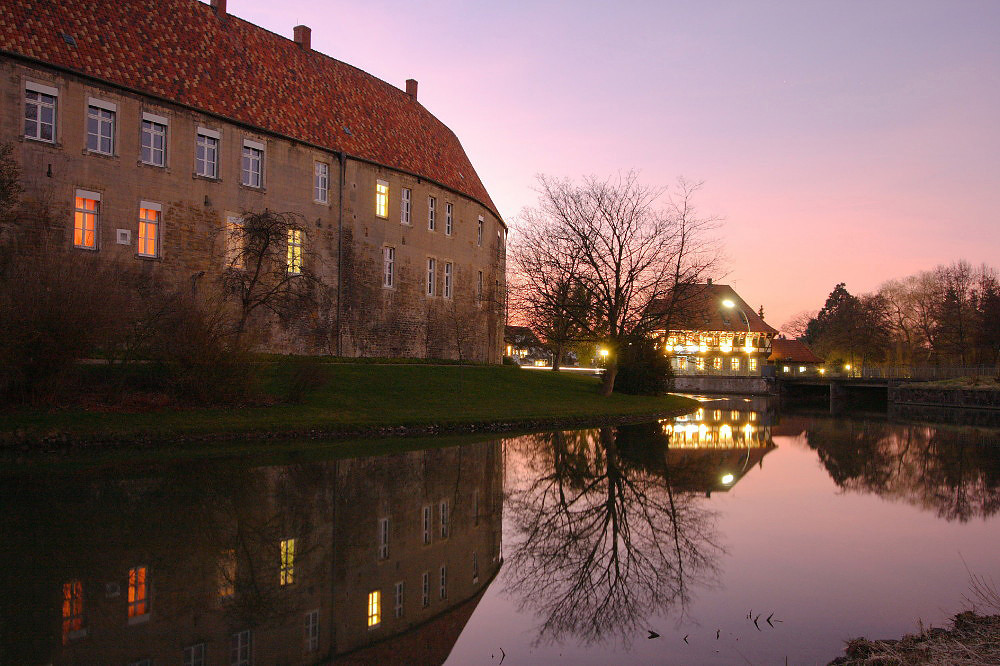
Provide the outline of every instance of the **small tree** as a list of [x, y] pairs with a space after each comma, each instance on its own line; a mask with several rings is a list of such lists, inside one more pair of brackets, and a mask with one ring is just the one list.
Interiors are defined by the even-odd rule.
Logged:
[[237, 305], [237, 313], [233, 333], [235, 345], [241, 344], [250, 318], [260, 311], [270, 311], [284, 322], [318, 308], [320, 282], [315, 271], [315, 253], [311, 252], [307, 234], [300, 214], [272, 212], [266, 209], [262, 212], [247, 212], [239, 221], [229, 223], [225, 230], [226, 263], [221, 280], [224, 297]]

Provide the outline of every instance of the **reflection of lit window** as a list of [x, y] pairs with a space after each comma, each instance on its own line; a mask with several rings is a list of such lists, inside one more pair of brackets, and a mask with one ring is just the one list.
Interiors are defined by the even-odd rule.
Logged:
[[713, 419], [716, 421], [720, 421], [722, 418], [722, 411], [720, 410], [715, 410], [713, 413]]
[[736, 410], [732, 410], [730, 414], [730, 419], [734, 421], [738, 420], [740, 416], [740, 412]]
[[279, 581], [281, 586], [292, 584], [294, 579], [295, 541], [294, 537], [280, 541], [280, 560]]
[[144, 566], [137, 566], [129, 570], [128, 579], [128, 618], [137, 618], [146, 616], [149, 612], [147, 578], [147, 568]]
[[447, 596], [447, 590], [446, 586], [447, 582], [447, 575], [446, 566], [442, 565], [440, 568], [440, 582], [439, 595], [441, 599], [445, 599]]
[[380, 624], [380, 590], [376, 590], [369, 593], [368, 597], [367, 624], [369, 628], [374, 627]]
[[429, 604], [429, 572], [425, 571], [422, 575], [422, 606], [426, 608]]
[[394, 614], [396, 618], [401, 618], [403, 615], [403, 605], [404, 585], [404, 581], [400, 581], [395, 584], [394, 597]]
[[720, 441], [725, 440], [732, 440], [732, 428], [727, 424], [725, 424], [720, 427], [719, 432]]
[[64, 643], [76, 633], [81, 631], [83, 627], [83, 591], [82, 580], [73, 580], [63, 584], [62, 627], [62, 639]]
[[448, 537], [449, 521], [449, 506], [448, 501], [440, 501], [440, 535], [442, 539]]
[[305, 615], [305, 624], [304, 628], [305, 642], [305, 652], [316, 652], [319, 648], [319, 638], [320, 634], [319, 623], [319, 610], [313, 610]]
[[428, 545], [431, 541], [431, 506], [424, 506], [422, 512], [423, 543]]
[[237, 567], [236, 555], [235, 550], [230, 549], [223, 552], [219, 564], [219, 594], [220, 598], [226, 598], [232, 596], [235, 592], [235, 583]]

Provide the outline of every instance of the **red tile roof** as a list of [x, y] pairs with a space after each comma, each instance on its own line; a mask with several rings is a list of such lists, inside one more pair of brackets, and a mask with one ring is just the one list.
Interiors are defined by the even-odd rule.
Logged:
[[457, 137], [415, 100], [401, 90], [369, 74], [233, 16], [219, 17], [213, 8], [196, 0], [7, 0], [0, 16], [0, 51], [31, 58], [271, 132], [422, 176], [472, 197], [497, 212]]
[[785, 361], [793, 363], [822, 363], [823, 359], [819, 357], [803, 342], [797, 339], [790, 339], [776, 338], [772, 340], [772, 352], [768, 360], [771, 361]]
[[[738, 333], [747, 331], [777, 335], [777, 330], [768, 325], [749, 304], [744, 301], [730, 285], [714, 284], [697, 284], [685, 286], [686, 295], [680, 299], [670, 319], [669, 325], [671, 330], [721, 331]], [[669, 298], [653, 302], [651, 309], [654, 313], [658, 310], [665, 311], [669, 306]], [[723, 303], [728, 300], [732, 301], [735, 307], [727, 308]]]

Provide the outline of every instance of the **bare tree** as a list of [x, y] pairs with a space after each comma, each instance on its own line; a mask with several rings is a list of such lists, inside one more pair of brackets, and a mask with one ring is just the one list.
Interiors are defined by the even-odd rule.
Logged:
[[[701, 184], [679, 180], [678, 194], [661, 205], [664, 190], [640, 183], [637, 173], [630, 172], [603, 181], [589, 176], [580, 184], [540, 175], [538, 208], [525, 211], [525, 240], [515, 246], [513, 256], [522, 281], [531, 291], [529, 312], [541, 313], [546, 319], [564, 318], [586, 339], [598, 341], [610, 352], [601, 392], [607, 396], [613, 391], [620, 351], [629, 340], [645, 337], [673, 314], [673, 304], [685, 298], [681, 285], [693, 284], [715, 264], [718, 254], [706, 233], [716, 225], [717, 219], [698, 217], [692, 201]], [[669, 305], [652, 318], [651, 304], [665, 302]], [[576, 307], [576, 287], [585, 295], [586, 307]]]
[[247, 212], [236, 222], [229, 223], [224, 230], [226, 261], [221, 280], [224, 297], [235, 301], [238, 309], [233, 333], [236, 345], [241, 342], [251, 317], [258, 311], [270, 311], [284, 322], [317, 308], [319, 301], [318, 289], [321, 285], [315, 269], [316, 254], [311, 251], [307, 233], [298, 214], [273, 212], [266, 209], [262, 212]]
[[818, 315], [818, 311], [801, 311], [792, 316], [785, 324], [781, 326], [781, 331], [793, 338], [800, 338], [804, 336], [809, 322]]

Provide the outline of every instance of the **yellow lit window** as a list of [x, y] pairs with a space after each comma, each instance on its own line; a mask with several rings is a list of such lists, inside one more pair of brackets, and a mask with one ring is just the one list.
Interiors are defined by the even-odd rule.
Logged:
[[376, 590], [369, 593], [368, 598], [367, 625], [369, 628], [374, 627], [380, 624], [381, 612], [380, 613], [381, 599], [380, 590]]
[[233, 596], [235, 592], [235, 586], [237, 563], [235, 550], [230, 549], [223, 552], [219, 562], [219, 574], [218, 589], [220, 598], [227, 598]]
[[757, 368], [757, 359], [755, 358], [752, 358], [748, 359], [748, 369], [751, 371], [755, 371]]
[[731, 359], [731, 370], [736, 371], [740, 370], [740, 359], [735, 357]]
[[79, 248], [96, 249], [96, 229], [99, 201], [98, 199], [81, 196], [77, 196], [75, 205], [74, 226], [74, 245]]
[[129, 569], [128, 577], [128, 618], [135, 618], [143, 616], [149, 613], [147, 578], [147, 569], [144, 565]]
[[705, 368], [705, 359], [702, 357], [698, 357], [696, 360], [696, 366], [698, 370], [704, 370]]
[[160, 217], [160, 210], [149, 207], [141, 207], [139, 219], [138, 254], [144, 256], [153, 257], [157, 256], [158, 228]]
[[280, 562], [279, 581], [282, 586], [288, 585], [294, 582], [295, 539], [285, 539], [280, 542]]
[[302, 231], [297, 229], [289, 229], [287, 236], [287, 270], [289, 274], [301, 274], [302, 270]]
[[72, 633], [80, 631], [83, 627], [83, 593], [82, 580], [73, 580], [63, 584], [62, 627], [62, 639], [65, 644]]
[[387, 217], [389, 193], [389, 186], [387, 182], [379, 180], [376, 186], [376, 197], [375, 202], [376, 216], [383, 218]]
[[721, 370], [723, 361], [722, 357], [716, 357], [713, 361], [713, 365], [714, 369], [719, 370]]

